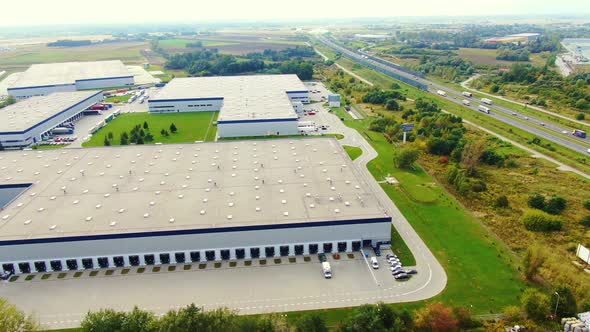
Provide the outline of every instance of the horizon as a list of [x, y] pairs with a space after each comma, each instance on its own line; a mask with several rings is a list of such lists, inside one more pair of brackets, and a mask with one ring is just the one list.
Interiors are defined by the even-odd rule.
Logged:
[[[119, 3], [113, 0], [101, 1], [101, 9], [106, 9], [104, 15], [93, 15], [89, 18], [87, 5], [73, 0], [55, 0], [51, 2], [41, 2], [30, 0], [7, 4], [6, 11], [17, 15], [5, 16], [0, 22], [0, 26], [9, 27], [114, 24], [200, 24], [217, 22], [222, 23], [291, 23], [319, 20], [337, 20], [341, 19], [370, 20], [402, 19], [431, 17], [436, 18], [458, 18], [505, 17], [556, 18], [560, 16], [571, 16], [582, 19], [586, 14], [590, 20], [590, 7], [577, 0], [547, 1], [524, 0], [514, 4], [509, 0], [499, 0], [493, 3], [480, 1], [454, 0], [443, 2], [432, 0], [421, 0], [401, 6], [386, 0], [374, 0], [370, 5], [352, 8], [346, 4], [333, 1], [315, 3], [311, 0], [301, 0], [296, 6], [303, 8], [312, 8], [304, 14], [297, 11], [285, 11], [283, 5], [270, 0], [253, 0], [246, 3], [229, 0], [201, 5], [185, 0], [176, 0], [160, 11], [154, 11], [155, 0], [139, 4], [129, 3]], [[17, 13], [27, 13], [24, 17]], [[393, 15], [382, 15], [389, 12]], [[33, 6], [36, 10], [30, 11]]]

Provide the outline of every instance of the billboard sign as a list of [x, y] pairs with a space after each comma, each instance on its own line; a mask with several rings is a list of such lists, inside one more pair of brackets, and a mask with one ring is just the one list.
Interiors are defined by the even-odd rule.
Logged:
[[414, 124], [412, 123], [406, 123], [408, 124], [403, 124], [401, 125], [403, 130], [403, 132], [409, 132], [413, 130], [414, 126]]

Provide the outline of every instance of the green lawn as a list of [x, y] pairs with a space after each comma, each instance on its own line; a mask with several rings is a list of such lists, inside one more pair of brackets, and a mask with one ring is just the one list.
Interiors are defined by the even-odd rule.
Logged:
[[124, 94], [126, 95], [108, 97], [104, 100], [105, 102], [116, 103], [127, 103], [131, 96], [131, 94]]
[[362, 149], [358, 147], [353, 146], [343, 145], [344, 150], [345, 150], [351, 159], [354, 160], [358, 158], [362, 153]]
[[[122, 132], [128, 132], [137, 124], [143, 125], [144, 121], [148, 123], [150, 131], [154, 137], [153, 143], [184, 143], [198, 141], [211, 141], [215, 140], [216, 132], [216, 127], [211, 123], [217, 119], [218, 112], [192, 112], [188, 113], [157, 114], [141, 113], [126, 113], [121, 115], [93, 135], [91, 139], [82, 145], [87, 147], [94, 146], [103, 146], [105, 137], [109, 132], [113, 132], [114, 138], [111, 145], [119, 145], [119, 139]], [[160, 133], [163, 128], [169, 131], [170, 123], [174, 123], [178, 129], [177, 133], [165, 137]]]

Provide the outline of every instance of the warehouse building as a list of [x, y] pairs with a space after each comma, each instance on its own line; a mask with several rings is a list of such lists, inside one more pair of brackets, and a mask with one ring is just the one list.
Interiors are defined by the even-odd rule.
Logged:
[[103, 95], [101, 91], [77, 91], [75, 92], [60, 92], [45, 96], [33, 97], [8, 106], [0, 111], [0, 143], [3, 148], [20, 148], [29, 146], [40, 141], [54, 129], [64, 123], [81, 117], [84, 110], [90, 106], [103, 99]]
[[39, 64], [34, 64], [17, 79], [15, 83], [8, 87], [7, 92], [11, 95], [18, 99], [23, 99], [35, 96], [42, 96], [57, 92], [68, 92], [81, 90], [96, 89], [125, 86], [134, 84], [134, 77], [119, 59], [112, 61], [78, 62], [61, 63]]
[[299, 133], [297, 126], [298, 117], [295, 110], [302, 103], [309, 103], [309, 91], [296, 75], [256, 75], [250, 76], [179, 78], [173, 80], [164, 87], [157, 95], [149, 100], [149, 111], [153, 113], [187, 112], [204, 111], [219, 111], [218, 123], [218, 137], [262, 136], [267, 135], [291, 135]]
[[0, 180], [0, 267], [5, 271], [21, 273], [213, 261], [311, 254], [322, 252], [348, 252], [358, 250], [364, 245], [390, 242], [391, 220], [338, 142], [332, 138], [304, 138], [291, 140], [240, 141], [175, 145], [155, 145], [56, 150], [7, 152], [0, 154], [0, 168], [4, 174]]

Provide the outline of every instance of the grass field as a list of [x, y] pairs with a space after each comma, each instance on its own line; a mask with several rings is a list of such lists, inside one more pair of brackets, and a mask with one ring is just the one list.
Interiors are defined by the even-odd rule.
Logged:
[[[214, 141], [216, 134], [216, 127], [211, 123], [217, 119], [218, 112], [192, 112], [190, 113], [156, 114], [142, 113], [127, 113], [121, 115], [93, 135], [91, 139], [82, 145], [86, 147], [95, 146], [103, 146], [105, 136], [112, 131], [114, 138], [111, 145], [119, 145], [119, 138], [123, 132], [129, 132], [137, 124], [142, 125], [146, 121], [149, 126], [149, 130], [154, 137], [154, 141], [149, 143], [190, 143], [196, 141]], [[165, 129], [169, 131], [170, 123], [174, 123], [178, 129], [177, 133], [166, 136], [161, 135], [160, 130]]]
[[[458, 55], [462, 59], [470, 61], [476, 64], [491, 66], [509, 66], [516, 62], [510, 61], [497, 60], [496, 58], [498, 51], [494, 49], [463, 48], [459, 48]], [[543, 66], [546, 62], [545, 55], [541, 54], [531, 54], [529, 63], [539, 66]]]
[[115, 96], [105, 98], [104, 102], [115, 103], [127, 103], [131, 96], [130, 94], [125, 94], [127, 95]]
[[141, 51], [149, 46], [147, 42], [118, 42], [116, 43], [111, 43], [77, 47], [48, 47], [43, 44], [27, 45], [16, 47], [15, 50], [0, 53], [0, 69], [11, 71], [21, 71], [25, 69], [30, 65], [36, 63], [43, 63], [77, 61], [121, 60], [125, 63], [133, 63], [138, 64], [144, 62], [145, 58], [142, 56]]
[[213, 40], [206, 40], [198, 39], [200, 40], [190, 39], [167, 39], [159, 41], [159, 45], [164, 48], [187, 48], [186, 44], [193, 43], [199, 41], [203, 44], [203, 47], [215, 47], [231, 45], [236, 45], [240, 42], [221, 41]]
[[362, 149], [358, 147], [353, 146], [343, 145], [344, 150], [346, 151], [351, 160], [354, 160], [361, 156], [362, 153]]

